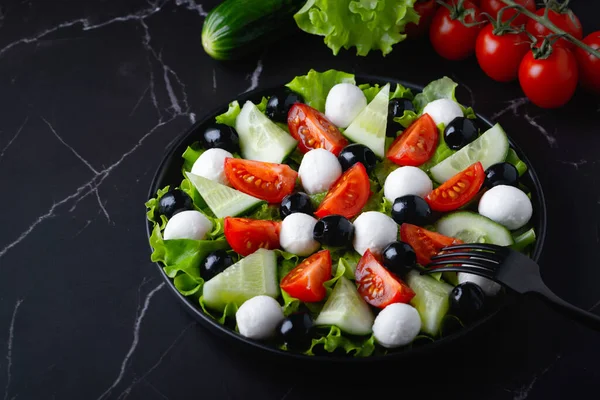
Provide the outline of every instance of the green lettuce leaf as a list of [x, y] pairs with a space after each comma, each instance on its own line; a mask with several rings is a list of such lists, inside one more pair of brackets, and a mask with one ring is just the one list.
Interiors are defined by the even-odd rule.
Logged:
[[476, 118], [474, 111], [471, 107], [465, 107], [457, 101], [455, 94], [455, 91], [458, 85], [458, 84], [448, 77], [444, 76], [443, 78], [433, 81], [426, 86], [421, 93], [417, 94], [414, 99], [413, 102], [415, 106], [415, 111], [420, 115], [427, 104], [432, 101], [444, 98], [455, 101], [459, 104], [465, 115], [465, 117], [472, 119]]
[[[373, 99], [379, 92], [381, 88], [379, 84], [372, 85], [368, 83], [357, 85], [363, 92], [369, 104]], [[398, 98], [402, 98], [412, 100], [414, 96], [413, 95], [411, 89], [407, 88], [400, 84], [397, 84], [395, 90], [390, 93], [390, 100]]]
[[[217, 123], [227, 125], [235, 128], [236, 120], [237, 117], [241, 111], [240, 103], [237, 100], [230, 103], [227, 111], [226, 112], [215, 117]], [[259, 110], [264, 113], [265, 112], [268, 98], [263, 96], [261, 102], [256, 105]]]
[[168, 184], [167, 186], [157, 191], [156, 197], [149, 199], [145, 204], [147, 211], [146, 215], [148, 220], [158, 225], [160, 229], [164, 229], [168, 221], [166, 217], [158, 214], [158, 206], [159, 200], [165, 193], [169, 191], [170, 187]]
[[415, 12], [413, 6], [416, 0], [338, 0], [334, 1], [324, 0], [308, 0], [304, 7], [293, 16], [299, 28], [308, 33], [323, 36], [326, 44], [336, 56], [343, 46], [347, 50], [355, 46], [357, 55], [365, 56], [372, 50], [380, 50], [384, 56], [391, 52], [393, 45], [405, 39], [404, 29], [407, 23], [418, 23], [419, 15]]
[[394, 122], [398, 123], [404, 127], [404, 128], [408, 128], [418, 117], [418, 116], [414, 111], [410, 110], [405, 110], [402, 116], [400, 117], [394, 117], [393, 120]]
[[303, 97], [305, 103], [321, 112], [325, 112], [325, 103], [327, 95], [332, 87], [340, 83], [348, 83], [355, 84], [354, 75], [347, 73], [331, 69], [324, 72], [318, 72], [312, 69], [305, 75], [296, 77], [286, 85], [289, 89]]
[[321, 193], [320, 193], [309, 195], [311, 202], [312, 206], [316, 209], [321, 203], [327, 194], [327, 192], [323, 192]]
[[449, 148], [446, 144], [444, 138], [444, 130], [445, 128], [443, 124], [438, 125], [439, 136], [439, 140], [438, 145], [433, 155], [426, 163], [422, 164], [419, 168], [428, 173], [430, 169], [456, 152], [456, 151]]
[[265, 203], [261, 207], [257, 208], [251, 213], [246, 216], [247, 218], [265, 220], [281, 220], [280, 212], [279, 210], [279, 206]]
[[392, 203], [388, 199], [384, 197], [384, 189], [380, 189], [379, 191], [372, 193], [370, 197], [362, 211], [362, 212], [373, 211], [377, 211], [385, 214], [391, 216]]
[[337, 326], [332, 326], [324, 329], [322, 328], [318, 333], [319, 337], [312, 340], [312, 343], [310, 347], [305, 353], [307, 355], [313, 355], [321, 348], [328, 352], [334, 352], [339, 349], [343, 350], [347, 354], [357, 357], [366, 357], [371, 355], [375, 350], [375, 340], [373, 335], [362, 337], [346, 335]]
[[401, 167], [386, 158], [381, 162], [377, 163], [372, 174], [381, 187], [383, 187], [386, 179], [388, 175], [396, 169]]
[[513, 148], [509, 148], [509, 149], [506, 161], [507, 162], [515, 166], [518, 172], [519, 176], [522, 176], [527, 170], [528, 169], [527, 164], [522, 161], [518, 156], [516, 152]]

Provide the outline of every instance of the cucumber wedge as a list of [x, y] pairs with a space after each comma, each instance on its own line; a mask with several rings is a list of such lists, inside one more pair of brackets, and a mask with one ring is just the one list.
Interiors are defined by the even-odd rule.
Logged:
[[437, 182], [441, 184], [474, 163], [480, 161], [484, 169], [494, 164], [505, 161], [509, 150], [509, 142], [506, 134], [499, 124], [497, 124], [485, 132], [477, 139], [430, 169], [431, 177]]
[[229, 216], [236, 216], [244, 213], [264, 203], [264, 201], [241, 192], [237, 190], [189, 172], [185, 172], [186, 176], [192, 183], [211, 210], [217, 218], [223, 218]]
[[371, 333], [374, 320], [374, 316], [369, 306], [362, 298], [359, 294], [354, 284], [349, 280], [342, 276], [337, 282], [331, 294], [327, 300], [322, 310], [315, 321], [316, 326], [325, 325], [335, 325], [341, 330], [347, 333], [357, 335], [366, 335]]
[[239, 136], [240, 145], [242, 157], [246, 159], [267, 162], [280, 163], [295, 149], [297, 142], [292, 136], [263, 114], [251, 101], [247, 101], [236, 119], [236, 130]]
[[203, 287], [203, 299], [206, 306], [212, 309], [220, 311], [224, 310], [226, 305], [231, 303], [240, 306], [247, 300], [258, 295], [266, 295], [277, 299], [280, 292], [277, 279], [277, 266], [276, 255], [274, 251], [261, 248], [226, 269], [205, 283]]
[[459, 211], [448, 214], [437, 221], [435, 225], [436, 230], [441, 234], [459, 239], [466, 243], [488, 243], [503, 246], [508, 246], [513, 244], [513, 238], [510, 232], [503, 226], [477, 213], [465, 211]]
[[421, 318], [422, 324], [421, 331], [429, 335], [436, 336], [439, 334], [442, 321], [448, 310], [449, 306], [449, 294], [453, 288], [451, 285], [437, 280], [429, 276], [421, 275], [416, 271], [412, 270], [407, 276], [407, 283], [416, 294], [410, 302], [417, 310]]
[[366, 107], [358, 115], [351, 123], [344, 132], [344, 135], [354, 142], [362, 144], [368, 147], [378, 156], [383, 158], [385, 154], [385, 144], [389, 97], [390, 84], [386, 84]]

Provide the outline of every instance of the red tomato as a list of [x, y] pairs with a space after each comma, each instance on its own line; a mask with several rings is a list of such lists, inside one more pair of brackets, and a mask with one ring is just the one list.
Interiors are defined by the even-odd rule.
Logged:
[[409, 37], [414, 38], [420, 37], [428, 31], [436, 11], [438, 5], [435, 0], [418, 0], [414, 5], [414, 9], [420, 17], [418, 24], [412, 23], [407, 24], [405, 28], [405, 32]]
[[246, 256], [253, 253], [259, 248], [274, 249], [279, 248], [279, 235], [282, 223], [278, 221], [258, 220], [246, 218], [240, 218], [226, 217], [224, 220], [224, 234], [227, 241], [233, 250], [242, 256]]
[[516, 79], [518, 75], [519, 66], [524, 56], [530, 48], [527, 42], [528, 39], [525, 33], [514, 34], [510, 33], [499, 35], [494, 34], [494, 29], [493, 25], [489, 24], [481, 30], [477, 38], [476, 47], [476, 55], [479, 65], [486, 74], [493, 79], [500, 82], [508, 82]]
[[332, 264], [329, 250], [323, 250], [312, 255], [300, 263], [285, 276], [279, 286], [291, 296], [305, 302], [317, 302], [323, 300], [326, 295], [326, 289], [323, 284], [331, 278], [331, 272]]
[[428, 265], [431, 261], [431, 257], [439, 253], [442, 248], [455, 244], [463, 243], [460, 240], [442, 235], [411, 224], [403, 223], [400, 230], [401, 238], [402, 241], [409, 244], [415, 251], [418, 263], [424, 266]]
[[[577, 39], [582, 39], [583, 35], [582, 26], [577, 16], [569, 9], [568, 9], [562, 13], [550, 9], [548, 12], [548, 17], [551, 22], [559, 28], [575, 37]], [[535, 36], [539, 39], [543, 39], [547, 35], [554, 34], [548, 28], [532, 19], [529, 19], [526, 25], [526, 30]], [[560, 47], [573, 48], [574, 44], [564, 39], [559, 39], [556, 44]], [[537, 9], [536, 15], [540, 16], [544, 16], [546, 8]]]
[[233, 158], [225, 158], [225, 173], [228, 180], [234, 188], [240, 191], [263, 200], [273, 203], [281, 202], [284, 197], [293, 192], [298, 173], [286, 164], [279, 164]]
[[398, 137], [394, 140], [389, 149], [387, 155], [388, 159], [397, 164], [404, 166], [418, 166], [424, 163], [430, 159], [434, 153], [439, 141], [439, 135], [437, 126], [429, 114], [424, 114], [416, 120]]
[[[498, 19], [498, 13], [502, 8], [508, 6], [501, 0], [483, 0], [480, 7], [482, 12], [485, 12], [491, 15], [494, 19]], [[516, 3], [521, 5], [532, 12], [536, 12], [536, 7], [535, 0], [515, 0]], [[521, 14], [512, 21], [511, 25], [516, 26], [520, 26], [526, 24], [529, 19], [525, 14]], [[514, 8], [503, 11], [502, 20], [504, 22], [514, 16], [517, 12]]]
[[357, 265], [355, 272], [355, 276], [359, 294], [371, 305], [383, 309], [388, 305], [394, 303], [408, 303], [415, 296], [415, 292], [399, 278], [386, 269], [371, 251], [368, 248]]
[[[430, 29], [430, 39], [433, 46], [437, 53], [443, 57], [450, 60], [463, 60], [474, 52], [476, 39], [478, 34], [481, 29], [481, 25], [467, 27], [457, 18], [465, 14], [465, 10], [471, 9], [475, 11], [475, 18], [467, 15], [464, 19], [466, 23], [473, 23], [481, 20], [480, 12], [477, 6], [468, 0], [463, 3], [463, 9], [452, 13], [447, 8], [443, 6], [438, 9], [433, 19]], [[456, 5], [459, 0], [454, 0], [450, 3], [456, 11]]]
[[326, 118], [324, 114], [306, 104], [296, 103], [290, 109], [288, 115], [288, 126], [290, 133], [295, 139], [299, 141], [298, 147], [301, 152], [305, 153], [312, 149], [323, 148], [338, 156], [342, 149], [348, 144], [348, 140], [343, 136], [335, 125]]
[[536, 105], [543, 108], [557, 108], [567, 103], [571, 98], [575, 92], [578, 80], [578, 67], [575, 57], [571, 51], [562, 47], [555, 46], [552, 51], [552, 54], [545, 59], [536, 59], [532, 51], [529, 51], [524, 57], [519, 68], [519, 81], [522, 89], [527, 97]]
[[[575, 53], [579, 67], [579, 76], [581, 84], [587, 89], [596, 93], [600, 93], [600, 58], [593, 55], [578, 47], [575, 49]], [[583, 41], [584, 43], [593, 48], [600, 51], [600, 31], [589, 34]]]
[[479, 191], [485, 179], [485, 173], [481, 163], [477, 162], [454, 176], [432, 191], [425, 197], [426, 202], [429, 204], [432, 210], [437, 211], [445, 212], [454, 210], [468, 203]]
[[368, 175], [363, 164], [359, 162], [355, 164], [342, 175], [332, 186], [314, 214], [320, 218], [333, 214], [341, 215], [349, 219], [357, 215], [366, 204], [370, 195], [370, 183]]

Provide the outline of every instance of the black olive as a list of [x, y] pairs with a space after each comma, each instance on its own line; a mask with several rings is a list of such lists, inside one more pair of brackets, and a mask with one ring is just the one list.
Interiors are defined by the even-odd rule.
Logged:
[[414, 111], [414, 106], [411, 100], [405, 99], [393, 99], [389, 101], [388, 108], [388, 118], [387, 122], [386, 135], [390, 137], [396, 137], [397, 131], [401, 130], [402, 126], [392, 120], [396, 117], [402, 117], [405, 111]]
[[328, 215], [317, 221], [313, 230], [313, 238], [317, 241], [324, 245], [334, 247], [341, 247], [348, 246], [352, 243], [352, 239], [354, 234], [354, 225], [346, 218], [339, 215]]
[[293, 348], [299, 348], [309, 345], [312, 339], [311, 335], [313, 326], [313, 321], [309, 313], [294, 313], [283, 320], [278, 329], [279, 334], [287, 346]]
[[458, 150], [475, 140], [478, 136], [478, 130], [475, 122], [471, 119], [463, 117], [457, 117], [446, 126], [444, 132], [444, 140], [448, 147], [453, 150]]
[[515, 166], [511, 164], [506, 162], [501, 162], [503, 163], [498, 163], [491, 166], [485, 171], [485, 175], [486, 175], [484, 184], [487, 188], [491, 188], [498, 185], [504, 185], [517, 186], [519, 177], [518, 172]]
[[339, 153], [338, 159], [344, 172], [345, 171], [352, 167], [356, 162], [361, 162], [369, 174], [375, 167], [377, 162], [377, 158], [371, 149], [361, 144], [356, 143], [347, 146]]
[[401, 277], [405, 276], [406, 274], [416, 266], [416, 254], [413, 248], [408, 244], [400, 241], [396, 241], [387, 245], [382, 252], [383, 264], [390, 271]]
[[485, 304], [485, 294], [479, 286], [471, 282], [465, 282], [453, 288], [449, 296], [451, 313], [455, 315], [464, 322], [472, 321], [482, 314]]
[[432, 216], [432, 211], [428, 203], [421, 197], [414, 195], [407, 195], [396, 198], [392, 207], [392, 217], [397, 224], [408, 223], [421, 226], [426, 225], [431, 222]]
[[314, 209], [311, 202], [310, 197], [305, 193], [301, 192], [297, 192], [286, 196], [283, 198], [280, 207], [280, 214], [282, 219], [293, 213], [304, 213], [312, 216]]
[[265, 113], [269, 118], [276, 122], [287, 123], [288, 112], [294, 103], [304, 103], [304, 98], [288, 89], [285, 89], [272, 95], [268, 100]]
[[231, 255], [224, 250], [217, 250], [208, 254], [202, 263], [200, 267], [200, 275], [204, 280], [208, 280], [212, 278], [223, 271], [234, 263]]
[[218, 148], [226, 150], [232, 153], [240, 152], [239, 141], [239, 137], [236, 131], [232, 127], [222, 124], [212, 124], [203, 133], [201, 137], [201, 142], [204, 148], [208, 149], [211, 148]]
[[158, 210], [159, 214], [163, 215], [169, 219], [178, 212], [193, 209], [193, 202], [188, 194], [179, 189], [172, 189], [167, 192], [160, 197], [158, 206]]

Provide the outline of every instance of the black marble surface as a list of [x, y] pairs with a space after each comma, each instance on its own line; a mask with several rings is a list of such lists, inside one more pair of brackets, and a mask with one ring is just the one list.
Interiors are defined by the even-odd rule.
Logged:
[[[358, 369], [313, 366], [309, 369], [243, 352], [197, 325], [180, 307], [150, 261], [144, 226], [144, 204], [149, 183], [165, 147], [200, 115], [250, 89], [280, 84], [313, 68], [321, 70], [331, 68], [403, 79], [422, 84], [447, 74], [462, 85], [458, 99], [500, 123], [529, 156], [540, 177], [548, 202], [548, 234], [541, 262], [545, 280], [560, 296], [590, 311], [600, 304], [598, 249], [600, 242], [600, 134], [600, 100], [580, 92], [563, 110], [541, 110], [526, 101], [517, 84], [499, 84], [485, 77], [473, 59], [456, 63], [440, 60], [426, 43], [402, 43], [386, 59], [375, 53], [364, 59], [345, 51], [335, 58], [319, 38], [301, 33], [243, 61], [221, 63], [208, 58], [200, 45], [200, 32], [205, 14], [218, 2], [170, 1], [64, 0], [0, 1], [0, 11], [0, 363], [0, 399], [273, 399], [381, 397], [392, 389], [396, 398], [527, 399], [598, 398], [600, 335], [562, 317], [535, 300], [526, 300], [480, 331], [442, 353], [389, 365], [366, 365]], [[587, 32], [600, 29], [598, 1], [576, 0], [572, 3]]]

